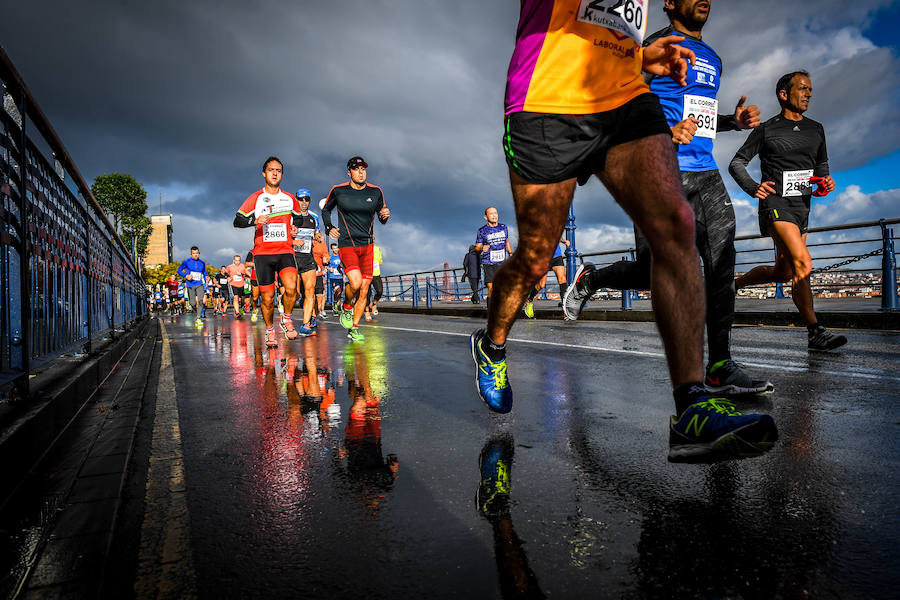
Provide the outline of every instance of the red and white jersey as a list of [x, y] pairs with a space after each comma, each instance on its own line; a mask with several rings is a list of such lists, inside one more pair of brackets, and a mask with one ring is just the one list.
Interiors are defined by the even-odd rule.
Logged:
[[267, 215], [269, 221], [265, 224], [256, 224], [253, 253], [257, 255], [265, 255], [293, 253], [291, 229], [293, 215], [300, 215], [300, 205], [294, 196], [281, 190], [275, 194], [266, 193], [265, 189], [261, 189], [248, 197], [237, 212], [246, 217], [253, 216], [255, 220]]

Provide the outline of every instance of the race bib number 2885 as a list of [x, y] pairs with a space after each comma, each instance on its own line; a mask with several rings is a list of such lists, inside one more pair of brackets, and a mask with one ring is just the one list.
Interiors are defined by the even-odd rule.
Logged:
[[638, 45], [642, 44], [646, 29], [647, 13], [647, 0], [581, 0], [576, 17], [578, 21], [608, 28], [634, 40]]

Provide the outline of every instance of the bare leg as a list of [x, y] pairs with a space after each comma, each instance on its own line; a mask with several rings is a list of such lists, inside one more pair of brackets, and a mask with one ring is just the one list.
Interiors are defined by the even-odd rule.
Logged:
[[371, 279], [361, 279], [360, 284], [360, 288], [354, 306], [353, 326], [357, 326], [365, 310], [368, 299], [368, 295]]
[[274, 288], [264, 290], [260, 289], [259, 294], [261, 299], [260, 306], [264, 321], [268, 328], [272, 328], [274, 324], [274, 300], [276, 292]]
[[283, 285], [283, 293], [281, 298], [283, 310], [283, 315], [290, 317], [298, 296], [298, 281], [300, 278], [298, 274], [294, 269], [279, 271], [279, 277]]
[[664, 344], [672, 385], [703, 381], [703, 329], [705, 318], [705, 293], [694, 238], [694, 215], [684, 198], [671, 140], [667, 135], [656, 135], [615, 146], [608, 152], [605, 170], [598, 175], [617, 201], [623, 207], [647, 238], [652, 251], [651, 282], [652, 300], [658, 328]]
[[792, 299], [806, 325], [812, 325], [818, 322], [813, 307], [813, 299], [809, 279], [812, 268], [812, 261], [806, 246], [806, 240], [807, 234], [801, 234], [799, 229], [795, 224], [781, 221], [777, 221], [770, 224], [770, 232], [775, 242], [779, 252], [779, 256], [783, 255], [785, 260], [792, 270]]

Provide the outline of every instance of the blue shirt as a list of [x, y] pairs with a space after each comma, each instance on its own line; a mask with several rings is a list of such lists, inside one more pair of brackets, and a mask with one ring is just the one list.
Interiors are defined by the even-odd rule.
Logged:
[[[644, 43], [645, 46], [659, 38], [674, 34], [685, 37], [684, 41], [677, 44], [695, 52], [697, 64], [691, 65], [688, 61], [687, 84], [684, 88], [670, 77], [654, 77], [650, 82], [650, 90], [658, 96], [669, 127], [673, 126], [685, 119], [685, 96], [695, 96], [715, 100], [723, 68], [721, 59], [710, 46], [669, 26], [647, 38]], [[680, 170], [692, 172], [715, 170], [717, 166], [713, 156], [714, 139], [695, 135], [690, 144], [677, 144], [677, 154]], [[712, 129], [717, 129], [717, 111], [713, 111]]]
[[195, 287], [201, 285], [206, 289], [206, 284], [205, 280], [206, 276], [206, 267], [205, 262], [199, 259], [195, 260], [189, 257], [178, 266], [177, 273], [182, 277], [186, 277], [186, 275], [191, 274], [193, 279], [184, 282], [187, 287]]
[[334, 271], [329, 271], [329, 279], [343, 280], [343, 274], [341, 270], [341, 261], [339, 256], [332, 255], [329, 260], [329, 265]]
[[477, 233], [475, 243], [483, 245], [482, 264], [493, 265], [500, 264], [506, 260], [506, 244], [509, 236], [507, 226], [501, 223], [495, 226], [485, 225], [480, 228]]

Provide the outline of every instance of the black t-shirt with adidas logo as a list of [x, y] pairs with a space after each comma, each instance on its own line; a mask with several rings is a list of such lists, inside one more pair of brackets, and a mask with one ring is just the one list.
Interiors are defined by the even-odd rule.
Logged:
[[[349, 182], [333, 186], [326, 199], [326, 203], [322, 211], [322, 217], [326, 234], [334, 227], [338, 227], [340, 234], [338, 241], [338, 247], [356, 247], [369, 245], [373, 243], [372, 231], [375, 216], [385, 205], [384, 198], [380, 187], [367, 183], [363, 189], [359, 190], [353, 188]], [[336, 214], [331, 215], [334, 209]]]
[[753, 180], [745, 166], [758, 154], [760, 159], [762, 181], [775, 181], [776, 195], [784, 197], [810, 197], [813, 187], [808, 181], [808, 175], [823, 177], [829, 175], [829, 169], [824, 128], [820, 123], [805, 117], [798, 121], [792, 121], [778, 114], [754, 129], [730, 162], [729, 171], [735, 180], [748, 195], [754, 196], [759, 183]]

